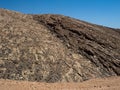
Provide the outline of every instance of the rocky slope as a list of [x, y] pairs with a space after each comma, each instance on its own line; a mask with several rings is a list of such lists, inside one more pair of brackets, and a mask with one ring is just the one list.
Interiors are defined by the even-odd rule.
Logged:
[[120, 75], [120, 35], [119, 30], [115, 29], [92, 24], [61, 15], [27, 15], [16, 12], [11, 11], [2, 9], [0, 9], [0, 78], [6, 79], [23, 80], [33, 81], [46, 82], [79, 82], [93, 78], [100, 77], [113, 76]]

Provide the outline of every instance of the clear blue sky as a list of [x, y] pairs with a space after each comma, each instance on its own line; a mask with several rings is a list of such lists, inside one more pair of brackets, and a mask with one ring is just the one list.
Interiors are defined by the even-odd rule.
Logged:
[[4, 8], [17, 11], [24, 13], [37, 14], [44, 14], [49, 13], [56, 14], [60, 14], [76, 18], [93, 23], [102, 25], [116, 28], [120, 28], [120, 0], [0, 0], [0, 8]]

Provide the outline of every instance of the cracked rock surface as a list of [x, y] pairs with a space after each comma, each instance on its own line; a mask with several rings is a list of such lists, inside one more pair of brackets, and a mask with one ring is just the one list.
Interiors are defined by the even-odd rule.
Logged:
[[50, 14], [42, 15], [28, 15], [2, 9], [0, 9], [0, 78], [5, 79], [19, 80], [23, 80], [43, 82], [79, 82], [93, 78], [101, 77], [114, 76], [120, 75], [120, 34], [119, 30], [96, 25], [85, 22], [68, 17], [60, 15], [48, 15]]

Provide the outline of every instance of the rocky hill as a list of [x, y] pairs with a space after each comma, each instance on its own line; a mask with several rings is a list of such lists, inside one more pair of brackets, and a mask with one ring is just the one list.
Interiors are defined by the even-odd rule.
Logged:
[[0, 78], [4, 79], [23, 80], [33, 81], [46, 82], [79, 82], [93, 78], [113, 76], [120, 76], [120, 31], [117, 29], [110, 28], [97, 25], [75, 19], [61, 15], [54, 15], [50, 14], [40, 15], [29, 15], [23, 14], [16, 12], [3, 9], [0, 9]]

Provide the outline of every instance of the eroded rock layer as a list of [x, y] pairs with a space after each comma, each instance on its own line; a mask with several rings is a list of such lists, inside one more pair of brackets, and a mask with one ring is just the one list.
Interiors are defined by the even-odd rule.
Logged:
[[120, 75], [120, 35], [119, 30], [111, 29], [113, 28], [108, 28], [88, 23], [71, 18], [60, 15], [27, 15], [16, 12], [11, 11], [2, 9], [0, 9], [0, 78], [6, 79], [23, 80], [33, 81], [46, 82], [78, 82], [93, 78], [100, 77], [110, 76], [115, 75]]

